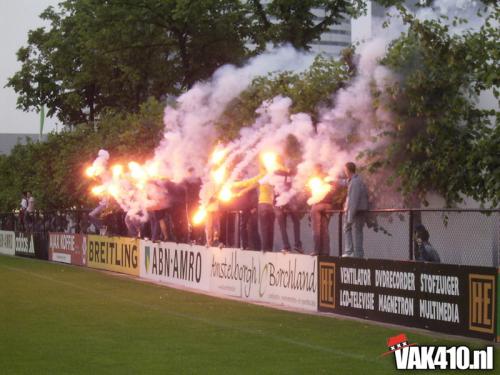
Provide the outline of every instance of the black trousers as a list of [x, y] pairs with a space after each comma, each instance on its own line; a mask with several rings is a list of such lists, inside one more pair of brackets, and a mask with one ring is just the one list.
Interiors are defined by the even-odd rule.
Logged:
[[273, 205], [269, 204], [259, 203], [258, 208], [259, 223], [262, 245], [261, 249], [265, 251], [273, 251], [274, 237], [274, 222], [275, 216], [274, 209]]
[[302, 249], [302, 246], [300, 232], [300, 227], [301, 213], [294, 210], [291, 210], [286, 206], [282, 207], [276, 207], [275, 209], [276, 219], [278, 223], [283, 243], [284, 250], [290, 250], [291, 247], [287, 230], [287, 217], [291, 218], [293, 226], [294, 242], [294, 249]]
[[241, 212], [240, 234], [241, 232], [241, 247], [244, 249], [261, 250], [261, 241], [258, 228], [258, 215], [256, 207], [255, 209]]

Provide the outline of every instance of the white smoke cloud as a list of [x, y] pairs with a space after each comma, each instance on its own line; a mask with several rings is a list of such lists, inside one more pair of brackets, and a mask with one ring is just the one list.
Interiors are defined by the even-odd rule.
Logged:
[[[239, 137], [225, 146], [225, 156], [221, 164], [211, 165], [209, 160], [219, 135], [214, 125], [231, 102], [247, 88], [255, 77], [266, 75], [272, 72], [292, 71], [297, 72], [307, 69], [314, 59], [313, 55], [298, 52], [289, 46], [273, 49], [252, 59], [243, 67], [228, 65], [219, 68], [210, 80], [198, 83], [177, 99], [175, 106], [168, 106], [164, 113], [165, 133], [153, 157], [147, 164], [154, 165], [160, 175], [177, 183], [192, 175], [202, 177], [203, 185], [200, 195], [201, 204], [205, 206], [221, 187], [212, 181], [211, 172], [216, 168], [227, 168], [225, 183], [229, 184], [246, 176], [252, 176], [258, 173], [257, 161], [259, 154], [265, 151], [273, 151], [282, 156], [286, 138], [291, 134], [298, 140], [302, 150], [302, 156], [296, 167], [296, 174], [293, 178], [291, 187], [283, 185], [283, 178], [269, 173], [260, 182], [273, 185], [277, 194], [277, 206], [286, 205], [294, 195], [304, 191], [314, 169], [319, 163], [330, 179], [336, 179], [347, 161], [355, 161], [360, 151], [386, 146], [385, 141], [377, 136], [394, 125], [393, 115], [382, 105], [374, 106], [373, 91], [383, 94], [376, 99], [382, 103], [386, 100], [384, 87], [395, 84], [400, 78], [379, 63], [384, 56], [390, 43], [408, 29], [394, 9], [388, 11], [392, 16], [388, 27], [382, 27], [383, 19], [378, 21], [372, 38], [361, 43], [356, 50], [356, 75], [346, 87], [333, 94], [333, 106], [321, 109], [319, 122], [315, 125], [308, 113], [290, 114], [292, 103], [290, 98], [279, 96], [265, 102], [256, 110], [257, 117], [253, 125], [241, 129]], [[449, 17], [450, 30], [454, 33], [460, 33], [469, 28], [476, 28], [484, 18], [476, 15], [481, 6], [475, 1], [462, 1], [440, 0], [433, 3], [432, 7], [415, 10], [415, 16], [421, 20], [438, 19], [444, 15]], [[136, 189], [125, 179], [111, 182], [120, 185], [120, 190], [126, 192], [118, 200], [124, 210], [143, 217], [146, 209], [156, 206], [165, 194], [153, 184], [148, 183], [141, 189]], [[470, 19], [469, 25], [452, 25], [454, 15]], [[308, 203], [313, 204], [323, 199], [324, 195], [311, 197]]]

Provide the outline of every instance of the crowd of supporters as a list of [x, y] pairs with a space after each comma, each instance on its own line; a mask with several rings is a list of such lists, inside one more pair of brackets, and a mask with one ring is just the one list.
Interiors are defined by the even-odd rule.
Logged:
[[[240, 180], [233, 184], [234, 197], [229, 202], [213, 201], [203, 225], [193, 225], [191, 219], [198, 208], [201, 183], [200, 178], [188, 178], [178, 184], [168, 181], [155, 182], [162, 198], [158, 200], [157, 206], [151, 207], [146, 216], [139, 217], [123, 210], [111, 199], [103, 198], [95, 208], [89, 211], [76, 211], [41, 213], [35, 210], [35, 200], [30, 192], [24, 192], [17, 215], [7, 215], [0, 218], [1, 229], [40, 232], [56, 232], [116, 235], [150, 239], [154, 241], [168, 241], [182, 243], [193, 243], [211, 246], [237, 247], [250, 250], [295, 252], [304, 253], [301, 237], [301, 223], [304, 216], [309, 214], [314, 243], [311, 255], [330, 255], [329, 221], [333, 210], [344, 210], [344, 225], [345, 247], [343, 256], [363, 258], [363, 228], [366, 222], [366, 212], [368, 208], [368, 192], [353, 163], [346, 163], [342, 178], [329, 181], [330, 187], [329, 192], [320, 200], [309, 206], [306, 192], [295, 194], [285, 206], [275, 205], [275, 194], [271, 185], [262, 181], [264, 171], [255, 176]], [[429, 243], [429, 234], [424, 226], [419, 226], [415, 228], [416, 251], [414, 259], [439, 262], [439, 256]], [[291, 186], [293, 171], [284, 169], [275, 172], [282, 177], [285, 185]], [[281, 237], [282, 249], [274, 249], [275, 222]], [[313, 173], [325, 181], [329, 180], [321, 166], [317, 165]], [[292, 222], [293, 246], [287, 231], [288, 219]]]

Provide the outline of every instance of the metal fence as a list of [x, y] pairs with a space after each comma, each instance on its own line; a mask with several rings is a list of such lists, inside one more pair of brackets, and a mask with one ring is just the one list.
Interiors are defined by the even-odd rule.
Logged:
[[88, 210], [65, 210], [63, 211], [36, 211], [31, 217], [23, 216], [18, 212], [6, 213], [0, 214], [0, 229], [21, 232], [28, 231], [36, 233], [56, 232], [77, 233], [86, 233], [90, 225], [88, 218]]
[[[367, 213], [368, 220], [363, 229], [364, 249], [365, 258], [377, 259], [408, 260], [414, 260], [414, 229], [416, 225], [421, 224], [425, 226], [430, 235], [430, 242], [437, 251], [442, 263], [459, 265], [492, 266], [496, 267], [500, 265], [500, 210], [442, 209], [386, 209], [382, 210], [372, 210]], [[330, 255], [341, 256], [345, 247], [345, 240], [343, 226], [345, 220], [343, 211], [328, 211], [329, 218]], [[301, 220], [300, 231], [302, 246], [304, 253], [312, 253], [314, 248], [311, 218], [309, 212], [304, 212]], [[230, 246], [241, 247], [241, 233], [243, 229], [239, 227], [241, 213], [232, 212], [234, 224], [224, 224], [234, 226], [234, 230], [226, 229], [222, 239], [224, 243]], [[284, 248], [278, 224], [275, 221], [274, 240], [274, 251], [278, 251]], [[291, 220], [287, 220], [287, 231], [290, 242], [293, 242], [293, 230]]]
[[[437, 251], [443, 263], [461, 265], [492, 266], [496, 267], [500, 265], [500, 210], [420, 209], [387, 209], [368, 211], [368, 223], [363, 230], [365, 258], [400, 260], [412, 260], [414, 252], [413, 230], [417, 224], [424, 224], [430, 235], [430, 242]], [[0, 229], [6, 230], [23, 231], [27, 229], [38, 233], [42, 232], [95, 233], [89, 222], [87, 210], [36, 212], [31, 228], [27, 228], [17, 213], [0, 214]], [[221, 241], [226, 247], [242, 247], [243, 243], [242, 212], [225, 212], [221, 225]], [[330, 255], [340, 256], [345, 246], [345, 241], [343, 229], [344, 215], [343, 211], [328, 211], [329, 218]], [[304, 254], [312, 253], [314, 246], [310, 214], [303, 211], [300, 223], [300, 235]], [[106, 215], [104, 221], [108, 229], [107, 234], [126, 235], [123, 212]], [[278, 224], [275, 220], [274, 237], [274, 252], [284, 248]], [[289, 238], [293, 244], [293, 230], [291, 220], [287, 220], [287, 230]], [[191, 231], [191, 239], [203, 237], [202, 228], [197, 228], [198, 233], [195, 237]], [[147, 225], [143, 236], [148, 237]]]

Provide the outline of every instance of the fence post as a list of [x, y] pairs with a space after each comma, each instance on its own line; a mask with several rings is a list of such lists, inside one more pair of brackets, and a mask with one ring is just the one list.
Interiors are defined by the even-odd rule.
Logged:
[[241, 241], [241, 234], [243, 230], [245, 230], [242, 226], [242, 211], [236, 211], [235, 228], [236, 233], [235, 234], [236, 239], [235, 237], [236, 246], [234, 247], [238, 248], [243, 249], [243, 247]]
[[413, 235], [414, 219], [413, 210], [410, 209], [409, 214], [409, 260], [413, 260]]
[[342, 222], [343, 212], [341, 211], [339, 211], [338, 230], [338, 237], [339, 241], [338, 246], [338, 256], [341, 257], [342, 255], [343, 236], [343, 227]]

